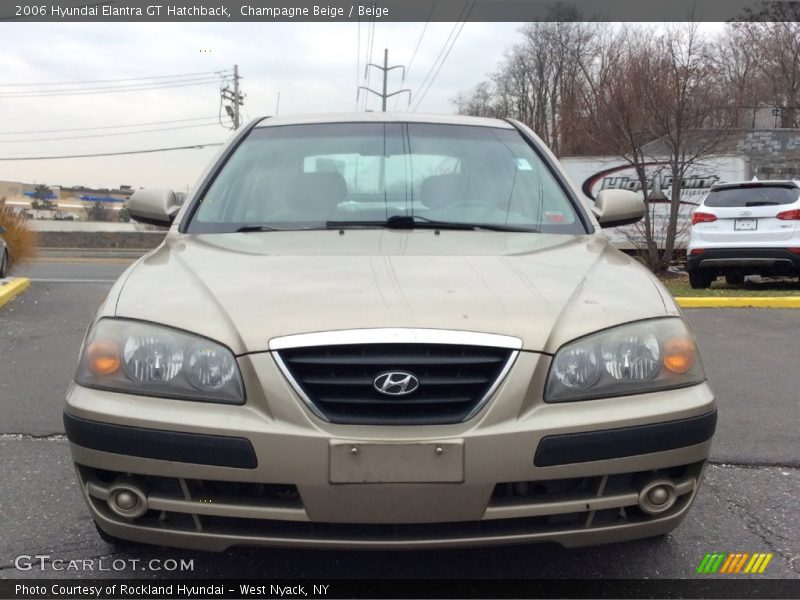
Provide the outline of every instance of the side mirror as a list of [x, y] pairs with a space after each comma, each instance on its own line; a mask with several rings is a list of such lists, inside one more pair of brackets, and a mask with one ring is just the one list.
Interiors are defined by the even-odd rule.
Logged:
[[638, 194], [627, 190], [608, 189], [599, 192], [592, 210], [602, 228], [608, 228], [635, 223], [643, 218], [645, 209], [644, 202]]
[[180, 207], [174, 191], [167, 189], [142, 189], [134, 192], [131, 196], [127, 205], [130, 216], [137, 221], [158, 226], [169, 226], [174, 220]]

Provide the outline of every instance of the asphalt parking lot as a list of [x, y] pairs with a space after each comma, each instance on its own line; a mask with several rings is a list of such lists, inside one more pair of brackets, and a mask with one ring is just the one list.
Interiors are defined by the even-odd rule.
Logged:
[[[95, 308], [125, 264], [33, 264], [26, 273], [33, 281], [26, 293], [0, 309], [0, 489], [0, 578], [111, 577], [157, 578], [167, 576], [217, 578], [246, 576], [264, 578], [498, 578], [691, 578], [706, 552], [771, 552], [775, 555], [765, 574], [757, 577], [786, 579], [789, 587], [800, 577], [800, 512], [796, 509], [800, 488], [800, 441], [796, 360], [800, 310], [740, 309], [698, 309], [686, 311], [702, 350], [708, 377], [719, 399], [720, 417], [711, 462], [695, 506], [684, 524], [666, 538], [574, 550], [548, 545], [450, 551], [378, 552], [236, 549], [220, 555], [150, 547], [117, 551], [98, 538], [76, 486], [61, 422], [62, 399], [72, 376], [82, 335]], [[125, 559], [123, 569], [104, 571], [19, 570], [13, 565], [17, 556], [43, 554], [60, 559]], [[193, 559], [192, 572], [157, 572], [141, 565], [152, 559]]]

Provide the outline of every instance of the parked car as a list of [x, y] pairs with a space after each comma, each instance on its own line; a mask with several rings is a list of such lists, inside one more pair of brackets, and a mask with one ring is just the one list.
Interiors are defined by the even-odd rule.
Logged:
[[611, 247], [600, 228], [638, 221], [645, 211], [640, 197], [622, 189], [601, 191], [594, 206], [584, 206], [553, 155], [529, 128], [516, 121], [464, 117], [352, 113], [254, 120], [229, 141], [182, 207], [170, 190], [138, 190], [129, 201], [130, 216], [142, 222], [172, 225], [163, 244], [130, 267], [113, 287], [90, 324], [63, 417], [82, 492], [103, 538], [221, 551], [235, 545], [373, 548], [422, 548], [547, 541], [576, 546], [665, 534], [681, 522], [695, 497], [716, 425], [716, 405], [689, 328], [669, 292], [642, 265]]
[[800, 181], [752, 181], [714, 185], [693, 214], [687, 261], [687, 269], [692, 288], [708, 288], [717, 277], [724, 276], [728, 284], [742, 284], [746, 275], [777, 276], [800, 276]]
[[1, 235], [6, 232], [4, 227], [0, 226], [0, 279], [7, 277], [9, 268], [9, 252], [7, 244]]

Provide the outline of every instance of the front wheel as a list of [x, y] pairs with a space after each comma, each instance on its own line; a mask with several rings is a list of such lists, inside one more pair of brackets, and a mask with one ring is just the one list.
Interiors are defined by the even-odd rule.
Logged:
[[5, 278], [8, 274], [8, 251], [4, 251], [0, 260], [0, 279]]
[[705, 289], [710, 287], [714, 277], [711, 275], [702, 271], [694, 271], [689, 273], [689, 280], [691, 288], [696, 289]]

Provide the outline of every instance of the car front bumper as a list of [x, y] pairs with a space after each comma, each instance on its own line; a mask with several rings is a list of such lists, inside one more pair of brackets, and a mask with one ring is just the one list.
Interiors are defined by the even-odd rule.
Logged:
[[[542, 381], [550, 362], [547, 356], [524, 351], [482, 412], [465, 423], [431, 426], [362, 426], [326, 424], [310, 413], [283, 376], [269, 352], [239, 358], [248, 387], [248, 404], [237, 406], [171, 400], [100, 391], [73, 385], [68, 394], [65, 425], [82, 490], [98, 525], [113, 536], [148, 543], [220, 551], [235, 545], [376, 548], [417, 548], [548, 541], [574, 546], [620, 541], [664, 533], [674, 528], [685, 516], [695, 496], [716, 424], [715, 400], [707, 384], [647, 394], [571, 403], [547, 404], [541, 401], [542, 389], [531, 381]], [[127, 514], [116, 509], [120, 490], [134, 491], [146, 510]], [[655, 506], [646, 498], [659, 485], [667, 491], [669, 507]]]

